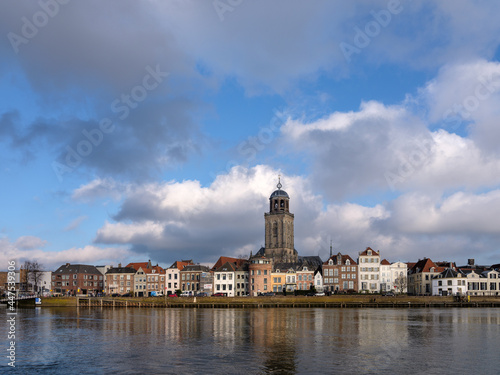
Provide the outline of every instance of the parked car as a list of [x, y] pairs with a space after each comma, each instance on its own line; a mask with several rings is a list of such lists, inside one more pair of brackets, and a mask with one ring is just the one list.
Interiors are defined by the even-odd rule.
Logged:
[[213, 294], [213, 297], [224, 297], [227, 295], [224, 293], [218, 292], [220, 293], [217, 293]]
[[273, 292], [268, 292], [264, 293], [264, 296], [273, 296], [277, 295]]
[[201, 292], [197, 294], [196, 293], [196, 297], [206, 297], [209, 295], [205, 292]]
[[118, 297], [121, 295], [117, 293], [114, 293], [110, 296], [113, 297]]
[[317, 296], [325, 296], [325, 293], [323, 292], [318, 292], [313, 295]]
[[181, 297], [189, 297], [193, 296], [191, 291], [184, 291], [186, 292], [182, 292], [180, 296]]
[[168, 297], [178, 297], [177, 294], [168, 294]]
[[394, 297], [395, 295], [396, 294], [392, 291], [389, 291], [385, 293], [384, 292], [383, 296], [390, 296]]
[[307, 297], [314, 296], [315, 294], [311, 292], [306, 294]]

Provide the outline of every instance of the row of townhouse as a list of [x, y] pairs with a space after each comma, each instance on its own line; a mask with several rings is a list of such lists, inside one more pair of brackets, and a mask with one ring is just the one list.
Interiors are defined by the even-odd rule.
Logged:
[[154, 266], [150, 262], [131, 263], [124, 267], [98, 266], [65, 264], [49, 274], [47, 290], [54, 294], [70, 295], [85, 294], [132, 294], [136, 296], [149, 296], [178, 293], [180, 291], [190, 295], [220, 293], [227, 296], [257, 295], [270, 292], [276, 293], [315, 290], [330, 293], [360, 292], [369, 293], [392, 291], [414, 295], [454, 295], [495, 296], [500, 295], [500, 265], [487, 266], [475, 266], [472, 259], [467, 266], [457, 267], [453, 262], [434, 262], [426, 257], [414, 263], [392, 262], [380, 258], [380, 253], [368, 247], [358, 254], [357, 262], [349, 255], [339, 253], [331, 256], [323, 263], [319, 257], [299, 257], [298, 262], [273, 264], [273, 260], [260, 253], [247, 259], [220, 257], [211, 269], [203, 265], [194, 264], [192, 260], [175, 261], [169, 268], [164, 269], [158, 265]]
[[380, 292], [393, 291], [401, 293], [406, 293], [407, 264], [402, 262], [389, 263], [385, 258], [381, 260], [380, 253], [368, 247], [363, 251], [358, 254], [358, 262], [354, 261], [349, 255], [339, 253], [331, 256], [322, 266], [323, 287], [324, 291], [331, 293], [354, 292], [376, 293]]
[[498, 265], [476, 267], [472, 258], [467, 266], [458, 267], [452, 262], [434, 262], [430, 259], [424, 258], [415, 263], [411, 263], [408, 273], [408, 293], [414, 295], [433, 295], [437, 296], [456, 295], [485, 296], [496, 296], [500, 295], [500, 274]]

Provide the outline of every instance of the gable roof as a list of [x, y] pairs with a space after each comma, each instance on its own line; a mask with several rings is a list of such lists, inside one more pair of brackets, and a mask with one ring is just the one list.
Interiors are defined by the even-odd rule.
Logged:
[[177, 261], [172, 264], [169, 268], [170, 269], [178, 268], [176, 269], [181, 270], [186, 266], [189, 265], [193, 265], [193, 261], [191, 260], [184, 260], [180, 261]]
[[451, 278], [464, 277], [465, 275], [452, 269], [453, 268], [446, 268], [445, 270], [438, 275], [433, 278]]
[[131, 273], [135, 274], [137, 272], [134, 268], [130, 267], [117, 267], [115, 268], [111, 268], [105, 273], [108, 274], [114, 274], [127, 273]]
[[[369, 247], [367, 247], [364, 251], [359, 253], [359, 256], [380, 256], [379, 252], [378, 252], [374, 250]], [[368, 251], [372, 251], [372, 255], [368, 255]]]
[[[331, 256], [328, 260], [323, 263], [323, 265], [328, 265], [329, 261], [332, 260], [334, 265], [345, 265], [347, 260], [349, 260], [351, 266], [352, 265], [357, 265], [357, 262], [353, 260], [350, 256], [346, 254], [344, 255], [339, 252], [338, 254], [334, 255]], [[339, 263], [339, 259], [340, 261], [342, 263]], [[340, 256], [340, 260], [339, 258]]]
[[391, 263], [385, 259], [383, 259], [380, 264], [383, 265], [391, 265]]
[[219, 268], [226, 263], [231, 263], [235, 264], [236, 268], [241, 266], [244, 263], [248, 261], [245, 259], [231, 257], [221, 256], [212, 268], [212, 272], [213, 271]]
[[142, 262], [130, 263], [125, 267], [128, 268], [133, 268], [137, 271], [142, 268], [142, 270], [146, 273], [152, 273], [153, 269], [155, 272], [153, 273], [165, 273], [165, 271], [162, 267], [157, 264], [156, 266], [152, 266], [150, 261], [146, 262]]
[[60, 274], [66, 274], [70, 273], [75, 274], [80, 273], [95, 274], [102, 275], [102, 274], [96, 267], [91, 265], [75, 264], [66, 263], [66, 264], [59, 267], [55, 272], [55, 273]]
[[434, 272], [442, 272], [446, 269], [443, 267], [438, 267], [433, 261], [428, 258], [424, 258], [415, 263], [411, 269], [411, 273], [431, 272], [431, 268], [434, 268]]
[[215, 270], [215, 272], [232, 272], [236, 271], [237, 268], [235, 264], [231, 262], [227, 262]]
[[181, 272], [209, 272], [210, 270], [207, 266], [201, 265], [186, 265]]

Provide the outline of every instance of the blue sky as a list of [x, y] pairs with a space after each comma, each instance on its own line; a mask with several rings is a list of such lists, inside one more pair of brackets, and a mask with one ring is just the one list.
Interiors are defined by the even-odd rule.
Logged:
[[295, 245], [300, 254], [327, 256], [331, 240], [335, 250], [355, 256], [369, 245], [390, 261], [415, 261], [423, 257], [465, 263], [469, 257], [484, 265], [500, 262], [500, 230], [496, 224], [500, 203], [499, 102], [500, 98], [499, 5], [489, 1], [422, 2], [402, 1], [343, 2], [255, 1], [125, 1], [115, 2], [42, 0], [38, 2], [3, 1], [0, 7], [0, 136], [0, 262], [38, 260], [51, 270], [63, 263], [116, 264], [150, 259], [165, 266], [185, 257], [203, 263], [214, 263], [219, 256], [245, 256], [263, 245], [265, 209], [280, 174], [295, 214]]

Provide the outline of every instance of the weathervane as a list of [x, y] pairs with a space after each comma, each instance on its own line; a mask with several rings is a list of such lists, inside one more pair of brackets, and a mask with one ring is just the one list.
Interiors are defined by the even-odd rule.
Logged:
[[281, 190], [282, 185], [280, 181], [280, 179], [281, 175], [279, 173], [279, 177], [278, 175], [279, 179], [279, 181], [277, 185], [278, 190]]

